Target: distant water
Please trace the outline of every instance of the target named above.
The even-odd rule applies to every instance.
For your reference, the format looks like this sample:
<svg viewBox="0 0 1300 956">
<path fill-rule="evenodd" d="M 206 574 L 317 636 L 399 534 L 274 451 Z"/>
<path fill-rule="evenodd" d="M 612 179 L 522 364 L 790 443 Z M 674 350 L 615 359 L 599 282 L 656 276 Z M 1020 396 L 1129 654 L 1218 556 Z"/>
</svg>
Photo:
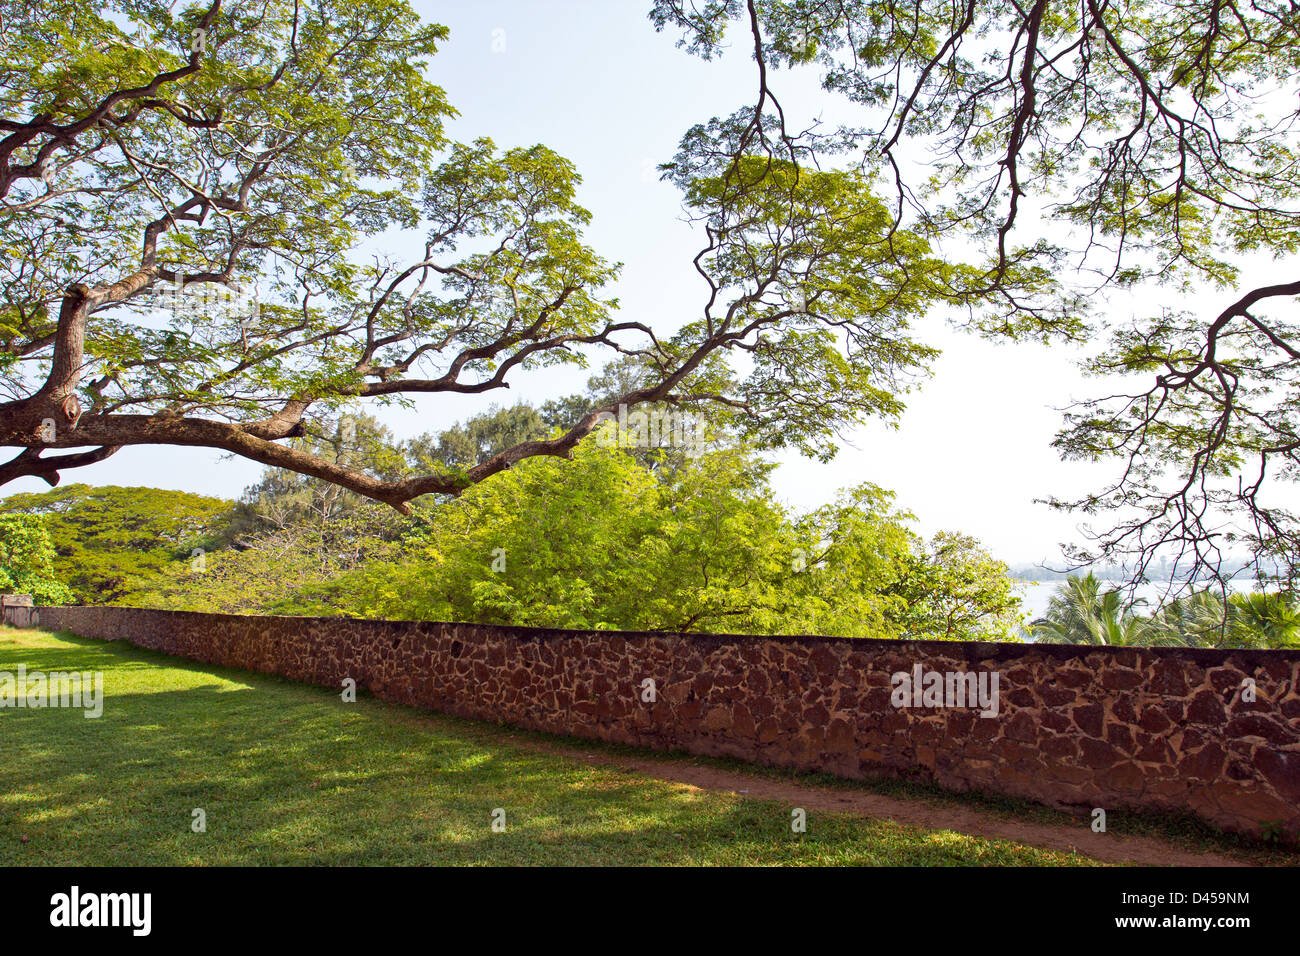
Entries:
<svg viewBox="0 0 1300 956">
<path fill-rule="evenodd" d="M 1062 581 L 1037 581 L 1019 582 L 1022 602 L 1022 609 L 1028 621 L 1041 617 L 1045 614 L 1050 599 L 1059 587 L 1066 582 Z M 1170 586 L 1169 581 L 1153 581 L 1139 587 L 1136 592 L 1137 597 L 1146 599 L 1147 603 L 1142 610 L 1148 613 L 1155 608 Z M 1253 590 L 1253 581 L 1242 579 L 1231 583 L 1230 587 L 1233 592 L 1247 592 Z M 1118 586 L 1119 582 L 1103 581 L 1103 590 Z"/>
</svg>

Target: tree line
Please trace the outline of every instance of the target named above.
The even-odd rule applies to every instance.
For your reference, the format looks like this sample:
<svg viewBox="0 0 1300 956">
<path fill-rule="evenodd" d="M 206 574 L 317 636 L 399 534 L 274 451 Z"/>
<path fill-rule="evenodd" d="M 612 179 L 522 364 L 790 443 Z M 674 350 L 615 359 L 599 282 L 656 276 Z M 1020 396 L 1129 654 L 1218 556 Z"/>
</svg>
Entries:
<svg viewBox="0 0 1300 956">
<path fill-rule="evenodd" d="M 285 469 L 269 469 L 235 502 L 151 489 L 69 487 L 39 494 L 19 494 L 0 501 L 0 514 L 43 525 L 57 555 L 50 566 L 84 601 L 195 610 L 447 620 L 544 626 L 645 630 L 844 634 L 849 636 L 1014 639 L 1022 622 L 1013 578 L 973 538 L 953 532 L 923 538 L 885 490 L 868 483 L 844 491 L 830 504 L 799 514 L 776 502 L 768 481 L 772 466 L 735 436 L 716 429 L 709 451 L 699 455 L 674 447 L 625 447 L 598 434 L 578 445 L 570 462 L 544 458 L 519 463 L 487 484 L 422 502 L 405 517 L 335 484 Z M 444 431 L 401 442 L 369 415 L 347 415 L 297 440 L 317 455 L 400 476 L 433 460 L 451 468 L 468 467 L 506 445 L 556 432 L 578 401 L 562 399 L 538 408 L 523 404 L 493 410 Z M 609 388 L 608 373 L 592 377 L 591 391 Z"/>
</svg>

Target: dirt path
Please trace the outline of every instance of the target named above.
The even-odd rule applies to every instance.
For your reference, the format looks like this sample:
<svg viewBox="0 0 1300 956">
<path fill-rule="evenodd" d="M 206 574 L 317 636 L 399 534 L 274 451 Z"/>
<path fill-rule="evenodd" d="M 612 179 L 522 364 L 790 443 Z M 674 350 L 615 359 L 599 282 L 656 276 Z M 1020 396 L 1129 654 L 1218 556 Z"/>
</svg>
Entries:
<svg viewBox="0 0 1300 956">
<path fill-rule="evenodd" d="M 939 805 L 860 790 L 843 790 L 768 778 L 693 763 L 686 759 L 668 760 L 610 755 L 511 737 L 511 743 L 522 748 L 570 757 L 587 763 L 629 770 L 657 780 L 681 784 L 689 788 L 728 793 L 801 807 L 810 811 L 836 812 L 888 820 L 910 826 L 953 831 L 984 838 L 1008 840 L 1045 849 L 1077 853 L 1103 862 L 1158 866 L 1247 866 L 1254 865 L 1222 854 L 1191 852 L 1152 837 L 1094 833 L 1083 820 L 1076 826 L 1020 822 L 975 809 Z"/>
</svg>

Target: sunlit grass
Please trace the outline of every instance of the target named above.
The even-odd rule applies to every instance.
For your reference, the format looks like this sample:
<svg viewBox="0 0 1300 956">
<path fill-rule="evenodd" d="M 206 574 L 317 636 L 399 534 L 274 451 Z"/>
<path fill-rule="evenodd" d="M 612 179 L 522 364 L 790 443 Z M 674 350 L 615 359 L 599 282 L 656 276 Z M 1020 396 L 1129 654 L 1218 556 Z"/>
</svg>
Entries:
<svg viewBox="0 0 1300 956">
<path fill-rule="evenodd" d="M 0 709 L 0 862 L 62 865 L 399 864 L 983 865 L 992 864 L 1073 865 L 1095 861 L 1014 843 L 828 813 L 809 813 L 807 834 L 791 833 L 789 806 L 744 797 L 698 790 L 511 744 L 504 730 L 365 699 L 350 705 L 326 689 L 205 667 L 124 645 L 0 628 L 0 670 L 87 670 L 104 672 L 104 716 L 93 720 L 72 709 Z M 207 832 L 191 832 L 192 810 L 206 810 Z M 506 832 L 491 831 L 493 809 L 506 810 Z"/>
</svg>

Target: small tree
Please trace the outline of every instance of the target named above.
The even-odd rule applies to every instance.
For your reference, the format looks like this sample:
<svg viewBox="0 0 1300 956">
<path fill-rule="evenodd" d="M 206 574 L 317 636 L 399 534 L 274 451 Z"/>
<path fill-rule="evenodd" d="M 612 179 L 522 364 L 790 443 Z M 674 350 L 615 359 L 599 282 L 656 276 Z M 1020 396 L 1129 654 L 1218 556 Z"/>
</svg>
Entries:
<svg viewBox="0 0 1300 956">
<path fill-rule="evenodd" d="M 74 600 L 73 591 L 53 578 L 54 549 L 41 519 L 35 516 L 14 514 L 0 514 L 0 591 L 31 594 L 35 603 L 39 605 L 68 604 Z"/>
</svg>

